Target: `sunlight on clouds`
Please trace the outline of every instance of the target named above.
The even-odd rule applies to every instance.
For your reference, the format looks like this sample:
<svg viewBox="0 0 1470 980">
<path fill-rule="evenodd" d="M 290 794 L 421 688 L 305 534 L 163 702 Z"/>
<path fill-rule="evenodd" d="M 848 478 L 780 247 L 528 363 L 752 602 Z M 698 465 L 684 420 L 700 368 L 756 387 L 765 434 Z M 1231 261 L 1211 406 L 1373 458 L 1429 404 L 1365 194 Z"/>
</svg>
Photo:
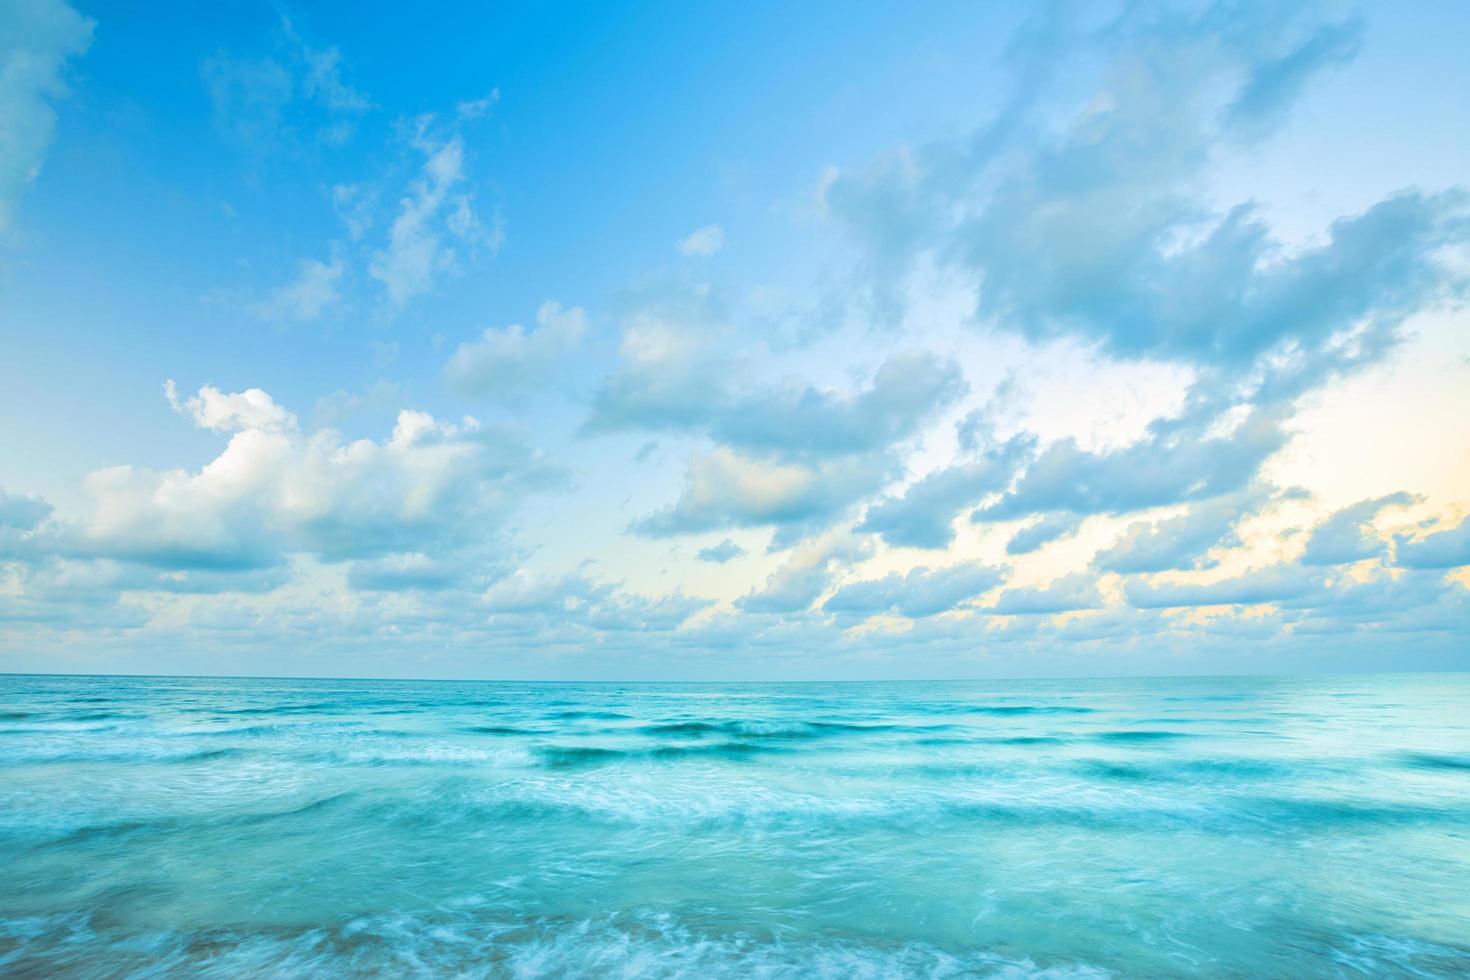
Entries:
<svg viewBox="0 0 1470 980">
<path fill-rule="evenodd" d="M 1127 6 L 1114 17 L 1035 7 L 989 86 L 942 94 L 950 124 L 919 132 L 876 125 L 863 141 L 776 118 L 759 166 L 724 147 L 651 142 L 633 158 L 611 158 L 592 101 L 563 117 L 519 76 L 467 78 L 465 90 L 404 93 L 369 70 L 382 53 L 327 44 L 275 13 L 256 42 L 191 57 L 201 127 L 239 168 L 229 233 L 199 265 L 249 282 L 191 293 L 250 299 L 148 350 L 148 389 L 161 377 L 221 377 L 189 394 L 165 382 L 175 433 L 113 453 L 77 469 L 81 504 L 0 490 L 0 606 L 6 649 L 158 649 L 312 650 L 336 665 L 436 664 L 435 670 L 735 675 L 976 673 L 1027 670 L 1232 669 L 1338 644 L 1353 664 L 1386 663 L 1397 643 L 1431 664 L 1463 651 L 1470 608 L 1469 196 L 1410 167 L 1359 192 L 1304 203 L 1251 174 L 1282 140 L 1340 125 L 1307 112 L 1323 85 L 1356 77 L 1376 23 L 1329 7 L 1208 4 Z M 92 24 L 61 3 L 26 0 L 26 36 L 0 35 L 0 223 L 38 172 Z M 204 195 L 217 222 L 223 180 L 212 172 L 177 181 L 179 196 Z M 261 238 L 259 211 L 312 201 L 312 221 L 272 215 L 280 236 Z M 501 188 L 524 234 L 502 247 Z M 114 413 L 112 388 L 66 418 Z M 960 36 L 940 45 L 957 62 L 979 49 Z M 301 418 L 266 391 L 316 409 Z"/>
</svg>

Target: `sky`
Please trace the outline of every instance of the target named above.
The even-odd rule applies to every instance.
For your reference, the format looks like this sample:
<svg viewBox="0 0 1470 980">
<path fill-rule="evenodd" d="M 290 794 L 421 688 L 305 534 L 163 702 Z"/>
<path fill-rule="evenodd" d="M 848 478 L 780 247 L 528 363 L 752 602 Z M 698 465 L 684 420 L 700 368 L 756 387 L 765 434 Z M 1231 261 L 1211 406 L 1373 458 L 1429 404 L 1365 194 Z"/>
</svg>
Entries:
<svg viewBox="0 0 1470 980">
<path fill-rule="evenodd" d="M 0 671 L 569 679 L 853 679 L 1470 669 L 1470 67 L 1465 3 L 613 4 L 138 4 L 0 0 Z"/>
</svg>

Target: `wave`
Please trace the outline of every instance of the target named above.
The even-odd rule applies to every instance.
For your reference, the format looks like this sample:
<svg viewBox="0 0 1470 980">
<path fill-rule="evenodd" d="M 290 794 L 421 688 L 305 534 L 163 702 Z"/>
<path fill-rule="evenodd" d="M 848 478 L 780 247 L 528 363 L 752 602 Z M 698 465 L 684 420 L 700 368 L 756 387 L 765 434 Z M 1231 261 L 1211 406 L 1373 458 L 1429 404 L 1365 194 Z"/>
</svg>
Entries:
<svg viewBox="0 0 1470 980">
<path fill-rule="evenodd" d="M 565 747 L 554 746 L 540 748 L 537 754 L 551 768 L 573 768 L 603 764 L 620 760 L 628 757 L 627 753 L 621 750 L 584 746 L 575 746 Z"/>
<path fill-rule="evenodd" d="M 355 791 L 341 791 L 281 810 L 257 811 L 200 816 L 174 815 L 127 819 L 76 827 L 42 841 L 37 845 L 46 849 L 63 849 L 100 843 L 114 844 L 149 835 L 176 836 L 186 834 L 207 836 L 225 829 L 268 824 L 308 817 L 339 806 L 359 796 Z"/>
<path fill-rule="evenodd" d="M 1175 782 L 1193 780 L 1203 776 L 1213 779 L 1229 778 L 1250 779 L 1286 779 L 1302 775 L 1309 767 L 1301 762 L 1279 763 L 1250 759 L 1197 759 L 1144 763 L 1122 762 L 1110 760 L 1088 759 L 1078 762 L 1075 768 L 1081 774 L 1097 778 L 1130 782 Z"/>
<path fill-rule="evenodd" d="M 78 914 L 23 920 L 0 920 L 0 970 L 11 975 L 127 975 L 220 977 L 439 976 L 637 976 L 651 980 L 686 977 L 762 977 L 771 980 L 804 980 L 811 977 L 970 977 L 1015 980 L 1100 980 L 1113 974 L 1099 966 L 1071 960 L 1041 961 L 963 946 L 950 949 L 932 943 L 810 931 L 799 934 L 736 929 L 705 916 L 638 909 L 588 917 L 440 912 L 432 915 L 363 915 L 325 926 L 301 927 L 232 925 L 185 930 L 119 929 Z"/>
<path fill-rule="evenodd" d="M 1203 695 L 1167 696 L 1161 699 L 1166 702 L 1183 702 L 1187 703 L 1202 702 L 1225 702 L 1256 699 L 1257 695 L 1239 694 L 1219 694 Z"/>
<path fill-rule="evenodd" d="M 1463 807 L 1387 802 L 1365 802 L 1357 799 L 1259 798 L 1241 806 L 1242 815 L 1248 818 L 1270 821 L 1282 820 L 1312 828 L 1350 825 L 1437 824 L 1451 826 L 1464 826 L 1470 823 L 1470 811 Z"/>
<path fill-rule="evenodd" d="M 313 722 L 291 722 L 248 725 L 224 728 L 190 730 L 178 733 L 182 737 L 194 737 L 217 738 L 222 737 L 314 734 L 361 728 L 363 723 L 355 721 L 324 721 Z M 407 733 L 392 733 L 379 729 L 361 733 L 366 736 L 401 735 Z"/>
<path fill-rule="evenodd" d="M 241 748 L 218 748 L 202 750 L 183 755 L 167 761 L 179 763 L 212 762 L 227 759 L 244 757 L 248 754 L 246 750 Z"/>
<path fill-rule="evenodd" d="M 180 749 L 171 745 L 145 748 L 120 742 L 97 746 L 77 746 L 71 741 L 61 745 L 33 747 L 26 751 L 3 757 L 3 765 L 20 766 L 124 764 L 143 765 L 169 765 L 217 761 L 245 756 L 248 752 L 244 748 Z"/>
<path fill-rule="evenodd" d="M 1095 713 L 1098 709 L 1080 706 L 1050 705 L 981 705 L 960 709 L 967 712 L 999 716 L 1079 714 Z"/>
<path fill-rule="evenodd" d="M 666 761 L 704 758 L 721 760 L 742 761 L 758 755 L 783 751 L 779 748 L 742 741 L 662 746 L 646 749 L 616 749 L 588 746 L 547 746 L 537 750 L 538 757 L 551 769 L 584 768 L 621 762 L 652 761 Z"/>
<path fill-rule="evenodd" d="M 1418 752 L 1404 754 L 1403 758 L 1406 765 L 1410 768 L 1470 772 L 1470 754 L 1442 754 Z"/>
<path fill-rule="evenodd" d="M 899 732 L 920 733 L 951 730 L 960 727 L 948 724 L 914 725 L 890 723 L 863 723 L 859 722 L 746 720 L 703 721 L 693 720 L 652 723 L 639 727 L 638 732 L 653 736 L 686 736 L 690 737 L 721 736 L 748 739 L 796 740 L 852 735 Z"/>
<path fill-rule="evenodd" d="M 341 748 L 305 752 L 295 758 L 318 765 L 375 768 L 404 767 L 477 767 L 519 768 L 536 765 L 537 759 L 528 750 L 513 748 L 486 749 L 454 743 L 434 742 L 416 742 L 408 745 L 378 744 L 349 744 Z"/>
<path fill-rule="evenodd" d="M 1094 740 L 1102 742 L 1133 743 L 1149 743 L 1167 741 L 1189 738 L 1193 737 L 1191 733 L 1162 730 L 1124 729 L 1100 732 L 1092 736 Z"/>
<path fill-rule="evenodd" d="M 672 842 L 692 833 L 732 832 L 778 834 L 794 840 L 833 835 L 978 833 L 990 829 L 1064 828 L 1125 833 L 1196 833 L 1293 839 L 1359 827 L 1403 826 L 1466 829 L 1470 814 L 1450 806 L 1262 796 L 1211 796 L 1168 798 L 1123 791 L 1075 795 L 1067 800 L 995 790 L 978 770 L 977 781 L 899 798 L 879 795 L 842 799 L 792 791 L 774 793 L 756 786 L 715 788 L 694 783 L 678 787 L 627 781 L 621 774 L 574 767 L 563 778 L 504 784 L 493 789 L 469 781 L 445 782 L 401 798 L 348 789 L 289 806 L 222 814 L 142 816 L 55 831 L 42 827 L 8 835 L 16 853 L 37 848 L 53 851 L 99 847 L 112 854 L 161 842 L 213 841 L 248 830 L 266 841 L 288 830 L 300 839 L 326 841 L 370 831 L 385 840 L 398 833 L 447 842 L 491 832 L 508 841 L 542 833 L 581 836 L 600 828 L 665 836 Z"/>
<path fill-rule="evenodd" d="M 317 714 L 340 710 L 355 710 L 360 706 L 356 704 L 342 705 L 335 702 L 317 702 L 313 703 L 296 703 L 275 705 L 249 706 L 237 708 L 209 708 L 200 710 L 215 714 L 229 716 L 282 715 L 305 714 Z"/>
<path fill-rule="evenodd" d="M 993 736 L 949 736 L 917 738 L 913 744 L 931 746 L 960 746 L 964 745 L 985 746 L 1035 746 L 1064 744 L 1072 740 L 1059 736 L 1041 735 Z"/>
</svg>

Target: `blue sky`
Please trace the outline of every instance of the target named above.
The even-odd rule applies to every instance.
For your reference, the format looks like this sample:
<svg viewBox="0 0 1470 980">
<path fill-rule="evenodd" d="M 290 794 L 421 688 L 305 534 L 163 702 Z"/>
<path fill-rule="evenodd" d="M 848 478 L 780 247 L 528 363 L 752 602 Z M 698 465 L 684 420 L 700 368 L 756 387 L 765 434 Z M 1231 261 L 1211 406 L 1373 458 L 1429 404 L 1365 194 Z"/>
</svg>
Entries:
<svg viewBox="0 0 1470 980">
<path fill-rule="evenodd" d="M 1072 4 L 502 6 L 481 11 L 232 4 L 218 10 L 17 0 L 0 12 L 0 660 L 3 669 L 527 677 L 892 677 L 1465 667 L 1470 629 L 1470 313 L 1470 122 L 1464 5 Z"/>
</svg>

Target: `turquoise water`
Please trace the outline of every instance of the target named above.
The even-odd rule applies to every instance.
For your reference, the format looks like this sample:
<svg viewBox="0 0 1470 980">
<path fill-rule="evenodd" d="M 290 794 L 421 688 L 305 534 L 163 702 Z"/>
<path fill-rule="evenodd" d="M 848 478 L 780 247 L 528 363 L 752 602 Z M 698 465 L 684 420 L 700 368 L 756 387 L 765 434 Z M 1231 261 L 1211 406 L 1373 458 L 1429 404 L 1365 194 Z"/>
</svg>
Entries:
<svg viewBox="0 0 1470 980">
<path fill-rule="evenodd" d="M 793 685 L 608 685 L 0 676 L 0 973 L 9 976 L 236 975 L 696 976 L 1445 976 L 1470 974 L 1470 675 Z"/>
</svg>

